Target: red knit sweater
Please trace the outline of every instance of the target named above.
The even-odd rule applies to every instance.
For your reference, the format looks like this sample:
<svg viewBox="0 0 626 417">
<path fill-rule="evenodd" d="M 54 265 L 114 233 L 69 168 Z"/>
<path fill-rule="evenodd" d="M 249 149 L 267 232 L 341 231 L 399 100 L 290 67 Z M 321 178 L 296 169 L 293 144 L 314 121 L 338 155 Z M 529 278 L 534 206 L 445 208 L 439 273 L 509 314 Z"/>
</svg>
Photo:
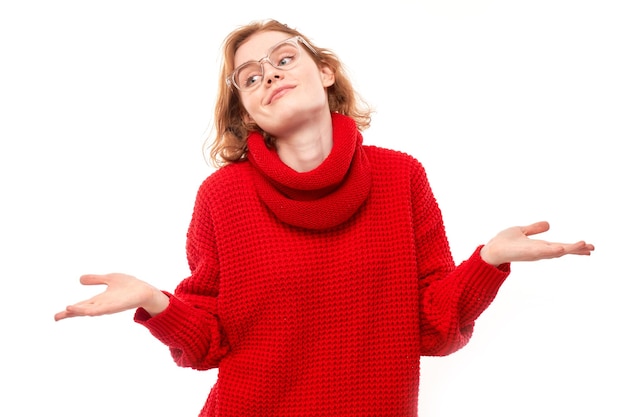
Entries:
<svg viewBox="0 0 626 417">
<path fill-rule="evenodd" d="M 258 416 L 377 416 L 416 417 L 420 355 L 447 355 L 466 345 L 472 333 L 475 320 L 490 303 L 509 272 L 509 264 L 496 268 L 484 263 L 477 252 L 455 268 L 439 210 L 422 165 L 409 155 L 362 144 L 362 138 L 352 119 L 333 113 L 333 149 L 327 159 L 312 172 L 298 173 L 281 163 L 275 151 L 268 149 L 259 134 L 250 135 L 248 160 L 223 167 L 208 177 L 199 190 L 189 230 L 187 249 L 191 275 L 179 284 L 166 310 L 153 318 L 140 308 L 134 317 L 170 348 L 177 365 L 199 369 L 219 368 L 218 378 L 200 415 L 237 417 Z"/>
</svg>

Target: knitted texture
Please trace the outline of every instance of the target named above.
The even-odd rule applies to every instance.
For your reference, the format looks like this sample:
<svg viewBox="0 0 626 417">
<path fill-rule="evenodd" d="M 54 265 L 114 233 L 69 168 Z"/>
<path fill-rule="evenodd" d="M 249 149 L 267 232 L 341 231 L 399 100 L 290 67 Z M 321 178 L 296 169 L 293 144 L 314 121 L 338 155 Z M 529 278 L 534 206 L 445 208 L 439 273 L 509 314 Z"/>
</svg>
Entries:
<svg viewBox="0 0 626 417">
<path fill-rule="evenodd" d="M 375 416 L 416 417 L 420 355 L 447 355 L 466 345 L 472 333 L 475 319 L 488 307 L 509 272 L 509 264 L 494 268 L 481 260 L 478 248 L 468 259 L 455 267 L 440 212 L 421 164 L 409 155 L 364 144 L 353 120 L 333 113 L 333 149 L 322 165 L 309 173 L 297 173 L 281 163 L 275 151 L 266 148 L 260 136 L 250 135 L 248 160 L 223 167 L 207 178 L 199 189 L 188 234 L 187 251 L 191 275 L 178 285 L 165 312 L 151 318 L 143 308 L 136 311 L 135 320 L 148 328 L 152 334 L 168 346 L 177 365 L 199 369 L 219 368 L 218 378 L 199 416 L 241 417 L 254 416 Z"/>
</svg>

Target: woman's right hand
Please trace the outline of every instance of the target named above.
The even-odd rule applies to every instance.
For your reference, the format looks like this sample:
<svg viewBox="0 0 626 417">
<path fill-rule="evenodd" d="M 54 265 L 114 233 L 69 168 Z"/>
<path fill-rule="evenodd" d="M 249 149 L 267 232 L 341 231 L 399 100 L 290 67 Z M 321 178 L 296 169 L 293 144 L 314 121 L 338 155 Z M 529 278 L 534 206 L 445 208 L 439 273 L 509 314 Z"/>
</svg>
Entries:
<svg viewBox="0 0 626 417">
<path fill-rule="evenodd" d="M 78 316 L 97 316 L 116 313 L 142 307 L 150 314 L 154 316 L 165 310 L 169 303 L 169 297 L 155 287 L 130 275 L 116 273 L 102 275 L 84 275 L 79 279 L 82 285 L 107 285 L 107 290 L 91 298 L 66 307 L 64 311 L 54 314 L 55 321 Z"/>
</svg>

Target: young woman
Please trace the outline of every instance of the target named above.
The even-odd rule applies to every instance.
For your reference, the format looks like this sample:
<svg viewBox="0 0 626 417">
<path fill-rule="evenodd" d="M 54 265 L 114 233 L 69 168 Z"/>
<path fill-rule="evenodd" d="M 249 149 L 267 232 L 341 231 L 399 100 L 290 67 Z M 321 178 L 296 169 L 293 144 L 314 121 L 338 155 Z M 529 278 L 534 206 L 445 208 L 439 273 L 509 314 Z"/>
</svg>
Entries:
<svg viewBox="0 0 626 417">
<path fill-rule="evenodd" d="M 220 168 L 206 179 L 199 189 L 188 233 L 187 251 L 191 275 L 180 283 L 174 293 L 164 292 L 137 278 L 122 274 L 81 276 L 82 284 L 106 284 L 106 292 L 68 307 L 54 317 L 58 320 L 78 316 L 97 316 L 136 308 L 135 320 L 170 348 L 177 365 L 199 369 L 220 368 L 218 377 L 200 416 L 416 416 L 420 355 L 447 355 L 463 347 L 471 337 L 475 320 L 489 306 L 510 271 L 510 263 L 558 257 L 568 254 L 589 255 L 595 248 L 586 242 L 563 244 L 528 238 L 548 230 L 547 222 L 505 229 L 458 265 L 453 262 L 440 212 L 421 164 L 408 154 L 362 144 L 361 132 L 369 126 L 370 113 L 354 91 L 335 54 L 314 45 L 302 34 L 276 21 L 264 21 L 238 28 L 225 40 L 221 87 L 215 113 L 216 136 L 211 153 Z"/>
</svg>

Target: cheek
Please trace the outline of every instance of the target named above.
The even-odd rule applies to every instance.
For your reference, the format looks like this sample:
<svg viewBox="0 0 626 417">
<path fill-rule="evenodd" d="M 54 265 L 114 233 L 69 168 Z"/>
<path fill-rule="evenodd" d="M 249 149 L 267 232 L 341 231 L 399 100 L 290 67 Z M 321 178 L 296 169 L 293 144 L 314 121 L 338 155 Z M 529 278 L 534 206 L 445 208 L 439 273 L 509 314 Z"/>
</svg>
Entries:
<svg viewBox="0 0 626 417">
<path fill-rule="evenodd" d="M 243 108 L 243 112 L 246 123 L 247 122 L 253 121 L 253 115 L 255 114 L 255 110 L 256 108 L 254 104 L 255 102 L 253 98 L 252 98 L 250 94 L 249 94 L 245 96 L 247 97 L 241 97 L 241 104 Z"/>
</svg>

